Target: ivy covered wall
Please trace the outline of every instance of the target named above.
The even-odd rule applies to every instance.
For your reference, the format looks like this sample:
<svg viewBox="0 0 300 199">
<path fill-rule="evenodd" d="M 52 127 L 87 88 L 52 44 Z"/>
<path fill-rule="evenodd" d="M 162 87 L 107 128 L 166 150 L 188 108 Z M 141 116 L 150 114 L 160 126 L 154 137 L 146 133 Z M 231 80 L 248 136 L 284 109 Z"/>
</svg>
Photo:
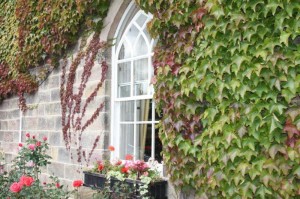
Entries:
<svg viewBox="0 0 300 199">
<path fill-rule="evenodd" d="M 95 0 L 91 1 L 81 0 L 58 0 L 54 1 L 34 0 L 29 1 L 23 0 L 4 0 L 0 2 L 0 86 L 0 100 L 14 94 L 18 94 L 20 99 L 20 108 L 26 109 L 25 100 L 22 94 L 34 92 L 38 87 L 37 80 L 44 78 L 42 76 L 49 72 L 45 70 L 38 78 L 34 77 L 29 74 L 29 69 L 45 64 L 49 64 L 53 67 L 57 66 L 58 59 L 63 53 L 67 47 L 76 42 L 80 33 L 90 31 L 88 30 L 100 31 L 103 24 L 103 20 L 107 13 L 110 2 L 109 0 Z"/>
<path fill-rule="evenodd" d="M 255 0 L 251 1 L 229 0 L 151 0 L 153 1 L 137 0 L 141 8 L 153 14 L 153 20 L 148 25 L 153 37 L 159 39 L 154 56 L 156 99 L 160 110 L 164 114 L 160 126 L 160 136 L 164 145 L 163 154 L 167 169 L 174 184 L 184 190 L 196 190 L 197 198 L 297 198 L 300 194 L 300 92 L 300 2 L 296 0 Z"/>
</svg>

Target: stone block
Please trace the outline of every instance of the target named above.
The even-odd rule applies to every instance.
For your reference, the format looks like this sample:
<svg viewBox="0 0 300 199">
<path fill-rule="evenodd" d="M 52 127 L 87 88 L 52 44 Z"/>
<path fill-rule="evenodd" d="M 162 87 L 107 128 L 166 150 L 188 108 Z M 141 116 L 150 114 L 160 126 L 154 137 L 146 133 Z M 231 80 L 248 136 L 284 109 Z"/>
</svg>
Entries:
<svg viewBox="0 0 300 199">
<path fill-rule="evenodd" d="M 70 152 L 65 149 L 67 148 L 61 147 L 58 149 L 58 161 L 66 163 L 70 163 L 71 161 L 71 157 Z"/>
<path fill-rule="evenodd" d="M 111 86 L 111 80 L 110 79 L 106 79 L 105 82 L 105 95 L 111 96 L 111 88 L 112 84 Z"/>
<path fill-rule="evenodd" d="M 6 130 L 8 130 L 8 122 L 6 121 L 1 121 L 0 119 L 0 129 L 1 131 Z"/>
<path fill-rule="evenodd" d="M 80 170 L 80 166 L 76 165 L 65 165 L 65 177 L 69 179 L 70 180 L 74 180 L 81 179 L 83 175 L 82 174 Z"/>
<path fill-rule="evenodd" d="M 23 129 L 26 129 L 27 133 L 28 132 L 32 130 L 37 130 L 39 118 L 37 117 L 24 117 L 23 122 Z"/>
<path fill-rule="evenodd" d="M 40 116 L 44 116 L 45 114 L 45 105 L 43 104 L 39 104 L 38 109 L 37 107 L 38 111 L 38 115 Z"/>
<path fill-rule="evenodd" d="M 13 142 L 18 143 L 19 143 L 20 134 L 17 130 L 16 132 L 13 132 Z"/>
<path fill-rule="evenodd" d="M 42 117 L 38 118 L 38 129 L 41 130 L 53 130 L 55 126 L 55 122 L 54 117 Z"/>
<path fill-rule="evenodd" d="M 19 119 L 17 120 L 8 120 L 7 123 L 8 126 L 8 130 L 19 130 L 20 123 Z"/>
<path fill-rule="evenodd" d="M 36 95 L 38 95 L 38 102 L 41 103 L 45 103 L 50 102 L 50 100 L 51 96 L 50 91 L 45 91 L 47 92 L 40 92 Z"/>
<path fill-rule="evenodd" d="M 13 136 L 14 138 L 13 132 L 4 132 L 3 141 L 6 142 L 13 142 Z"/>
<path fill-rule="evenodd" d="M 60 103 L 50 103 L 52 104 L 47 104 L 45 107 L 45 114 L 48 115 L 61 115 L 61 107 Z"/>
<path fill-rule="evenodd" d="M 52 146 L 58 146 L 62 145 L 62 137 L 60 132 L 50 132 L 49 135 L 49 144 Z"/>
<path fill-rule="evenodd" d="M 7 112 L 5 111 L 0 111 L 0 120 L 4 120 L 7 119 Z"/>
<path fill-rule="evenodd" d="M 52 90 L 51 91 L 51 102 L 55 102 L 54 101 L 56 102 L 59 101 L 60 103 L 60 89 L 54 89 Z"/>
<path fill-rule="evenodd" d="M 58 116 L 54 118 L 55 122 L 55 128 L 53 128 L 57 131 L 61 131 L 62 129 L 62 117 L 60 116 Z"/>
<path fill-rule="evenodd" d="M 64 172 L 65 164 L 56 162 L 50 162 L 52 163 L 47 166 L 48 170 L 48 172 L 50 175 L 54 175 L 58 177 L 63 178 L 65 177 Z"/>
<path fill-rule="evenodd" d="M 49 79 L 48 82 L 47 88 L 48 87 L 50 89 L 55 88 L 59 88 L 60 84 L 60 77 L 58 76 L 51 76 L 47 79 Z"/>
</svg>

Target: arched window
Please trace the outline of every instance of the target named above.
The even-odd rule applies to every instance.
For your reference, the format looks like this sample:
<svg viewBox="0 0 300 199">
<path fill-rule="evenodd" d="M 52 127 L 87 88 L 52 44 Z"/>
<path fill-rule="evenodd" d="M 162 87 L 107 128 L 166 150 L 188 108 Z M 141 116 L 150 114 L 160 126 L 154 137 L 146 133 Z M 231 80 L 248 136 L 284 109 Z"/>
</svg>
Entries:
<svg viewBox="0 0 300 199">
<path fill-rule="evenodd" d="M 113 64 L 112 77 L 112 137 L 111 143 L 116 147 L 116 151 L 115 155 L 123 159 L 129 154 L 134 156 L 135 159 L 139 159 L 147 161 L 150 157 L 154 158 L 159 161 L 161 161 L 160 153 L 162 149 L 161 143 L 158 138 L 158 132 L 155 126 L 158 122 L 158 118 L 155 112 L 155 104 L 153 100 L 153 87 L 150 82 L 153 75 L 152 61 L 154 40 L 148 34 L 146 26 L 151 17 L 139 9 L 132 18 L 124 16 L 120 26 L 117 31 L 116 38 L 116 44 L 113 48 L 112 59 Z M 132 15 L 132 9 L 128 9 L 125 15 Z M 124 28 L 124 22 L 126 25 Z"/>
</svg>

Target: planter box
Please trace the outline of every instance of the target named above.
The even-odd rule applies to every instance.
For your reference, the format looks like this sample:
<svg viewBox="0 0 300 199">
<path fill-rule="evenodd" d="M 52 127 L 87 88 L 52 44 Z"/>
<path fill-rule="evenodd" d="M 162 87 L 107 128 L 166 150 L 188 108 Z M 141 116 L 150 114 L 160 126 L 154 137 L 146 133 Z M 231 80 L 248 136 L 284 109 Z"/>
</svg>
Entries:
<svg viewBox="0 0 300 199">
<path fill-rule="evenodd" d="M 141 198 L 139 192 L 139 185 L 143 184 L 142 182 L 135 180 L 127 179 L 124 181 L 119 181 L 119 180 L 115 178 L 111 178 L 109 186 L 112 191 L 117 187 L 119 187 L 123 185 L 126 185 L 132 194 L 132 198 Z M 105 187 L 106 181 L 105 175 L 101 174 L 94 173 L 88 172 L 84 172 L 84 186 L 85 186 L 102 190 Z M 167 199 L 167 181 L 159 181 L 149 184 L 148 193 L 150 197 L 150 198 L 161 199 Z"/>
</svg>

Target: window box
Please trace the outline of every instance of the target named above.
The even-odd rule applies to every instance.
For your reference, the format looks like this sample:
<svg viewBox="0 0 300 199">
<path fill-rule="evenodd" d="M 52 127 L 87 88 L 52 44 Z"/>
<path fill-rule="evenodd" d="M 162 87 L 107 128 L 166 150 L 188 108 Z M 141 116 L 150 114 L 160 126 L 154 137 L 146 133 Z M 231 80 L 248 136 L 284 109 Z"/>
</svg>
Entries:
<svg viewBox="0 0 300 199">
<path fill-rule="evenodd" d="M 102 190 L 105 186 L 107 180 L 104 174 L 101 174 L 84 171 L 84 186 L 85 186 Z M 148 193 L 151 198 L 160 199 L 167 199 L 167 181 L 158 181 L 150 184 L 148 189 Z M 143 183 L 137 180 L 126 179 L 126 180 L 122 182 L 115 178 L 111 178 L 110 185 L 109 185 L 112 192 L 114 188 L 114 184 L 118 186 L 118 183 L 125 183 L 132 191 L 135 198 L 140 198 L 139 189 L 139 185 Z"/>
</svg>

